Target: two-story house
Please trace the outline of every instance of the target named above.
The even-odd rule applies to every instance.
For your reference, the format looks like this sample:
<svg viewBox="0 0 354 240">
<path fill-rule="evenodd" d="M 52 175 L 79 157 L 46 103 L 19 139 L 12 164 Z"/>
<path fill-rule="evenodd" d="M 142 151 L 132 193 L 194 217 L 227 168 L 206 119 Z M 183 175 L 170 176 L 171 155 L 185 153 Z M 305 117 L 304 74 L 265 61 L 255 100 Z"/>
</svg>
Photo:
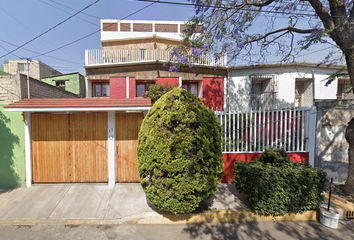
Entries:
<svg viewBox="0 0 354 240">
<path fill-rule="evenodd" d="M 168 46 L 175 46 L 179 44 L 181 40 L 181 33 L 185 27 L 184 22 L 176 21 L 161 21 L 101 20 L 101 49 L 85 50 L 86 97 L 105 97 L 121 99 L 141 97 L 150 85 L 155 83 L 162 84 L 166 82 L 182 87 L 197 96 L 204 99 L 204 103 L 211 108 L 224 108 L 225 90 L 227 73 L 226 68 L 226 59 L 216 62 L 210 57 L 203 55 L 193 62 L 194 68 L 182 67 L 178 73 L 170 72 L 168 67 L 164 65 L 170 60 L 170 48 L 168 51 Z M 217 66 L 216 70 L 210 68 Z"/>
</svg>

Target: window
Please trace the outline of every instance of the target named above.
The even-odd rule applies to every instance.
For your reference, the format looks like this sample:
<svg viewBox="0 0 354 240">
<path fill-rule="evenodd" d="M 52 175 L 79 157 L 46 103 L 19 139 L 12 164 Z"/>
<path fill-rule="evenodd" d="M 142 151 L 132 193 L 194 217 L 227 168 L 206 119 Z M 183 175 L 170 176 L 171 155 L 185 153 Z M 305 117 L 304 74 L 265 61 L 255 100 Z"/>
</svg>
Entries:
<svg viewBox="0 0 354 240">
<path fill-rule="evenodd" d="M 18 71 L 21 72 L 27 71 L 27 63 L 19 63 L 17 64 L 18 68 Z"/>
<path fill-rule="evenodd" d="M 337 99 L 353 99 L 354 96 L 353 95 L 351 91 L 352 89 L 350 84 L 350 80 L 348 79 L 338 79 L 337 95 Z"/>
<path fill-rule="evenodd" d="M 136 97 L 142 97 L 146 91 L 147 91 L 150 86 L 154 84 L 155 83 L 150 83 L 144 82 L 142 83 L 137 83 L 136 86 Z"/>
<path fill-rule="evenodd" d="M 113 63 L 113 61 L 114 63 L 113 58 L 105 58 L 104 61 L 104 63 Z"/>
<path fill-rule="evenodd" d="M 295 81 L 295 88 L 294 107 L 312 106 L 313 104 L 313 96 L 312 83 L 312 79 L 310 78 L 296 78 Z"/>
<path fill-rule="evenodd" d="M 146 56 L 146 49 L 140 49 L 140 58 L 141 60 L 145 60 Z"/>
<path fill-rule="evenodd" d="M 109 83 L 94 83 L 92 84 L 93 88 L 93 92 L 92 96 L 95 97 L 108 97 L 110 96 L 110 92 Z"/>
<path fill-rule="evenodd" d="M 65 89 L 65 81 L 63 80 L 59 80 L 55 82 L 57 87 L 62 88 L 64 91 Z"/>
<path fill-rule="evenodd" d="M 251 75 L 250 104 L 250 109 L 254 110 L 258 110 L 271 109 L 275 107 L 277 102 L 276 96 L 277 94 L 277 83 L 273 75 L 265 74 L 262 74 L 258 75 Z"/>
<path fill-rule="evenodd" d="M 254 81 L 252 82 L 251 91 L 251 106 L 252 110 L 257 110 L 262 109 L 263 97 L 263 82 L 259 81 Z"/>
<path fill-rule="evenodd" d="M 182 87 L 185 89 L 189 92 L 193 94 L 194 96 L 198 96 L 198 83 L 184 83 L 183 82 Z"/>
</svg>

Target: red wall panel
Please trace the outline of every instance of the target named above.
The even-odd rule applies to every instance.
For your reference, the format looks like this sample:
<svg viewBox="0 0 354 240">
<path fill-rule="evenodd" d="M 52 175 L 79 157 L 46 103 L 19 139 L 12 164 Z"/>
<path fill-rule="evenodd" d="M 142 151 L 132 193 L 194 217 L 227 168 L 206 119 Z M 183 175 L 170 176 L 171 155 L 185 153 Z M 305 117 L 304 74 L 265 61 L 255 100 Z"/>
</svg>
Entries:
<svg viewBox="0 0 354 240">
<path fill-rule="evenodd" d="M 110 83 L 110 98 L 113 99 L 125 99 L 126 97 L 126 78 L 124 77 L 111 77 L 110 80 L 109 85 Z"/>
<path fill-rule="evenodd" d="M 215 109 L 218 108 L 218 110 L 222 110 L 224 106 L 224 79 L 222 78 L 203 78 L 203 97 L 205 100 L 204 102 L 207 107 Z"/>
<path fill-rule="evenodd" d="M 224 153 L 223 156 L 224 165 L 225 173 L 222 182 L 225 183 L 231 183 L 233 178 L 234 163 L 236 160 L 245 162 L 249 162 L 258 159 L 261 155 L 263 153 Z M 309 158 L 309 153 L 307 152 L 289 152 L 288 155 L 291 161 L 299 163 L 304 163 L 308 164 Z"/>
<path fill-rule="evenodd" d="M 136 96 L 136 82 L 134 77 L 129 77 L 129 98 L 135 98 Z"/>
<path fill-rule="evenodd" d="M 178 76 L 176 79 L 176 77 L 172 78 L 173 77 L 167 78 L 158 77 L 156 83 L 159 84 L 163 85 L 167 82 L 171 83 L 171 84 L 173 87 L 176 86 L 178 87 L 179 85 L 179 80 Z"/>
</svg>

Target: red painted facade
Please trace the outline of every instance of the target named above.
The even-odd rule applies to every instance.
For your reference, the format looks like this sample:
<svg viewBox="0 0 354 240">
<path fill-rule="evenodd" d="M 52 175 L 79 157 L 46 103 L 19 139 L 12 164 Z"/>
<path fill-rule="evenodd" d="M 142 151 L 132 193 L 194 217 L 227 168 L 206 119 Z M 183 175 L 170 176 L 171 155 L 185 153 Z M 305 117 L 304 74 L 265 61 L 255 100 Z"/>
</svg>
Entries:
<svg viewBox="0 0 354 240">
<path fill-rule="evenodd" d="M 129 77 L 129 98 L 135 98 L 136 96 L 136 82 L 134 77 Z"/>
<path fill-rule="evenodd" d="M 218 108 L 218 110 L 222 110 L 224 106 L 224 79 L 222 78 L 203 78 L 203 97 L 205 100 L 204 102 L 207 107 L 215 109 Z"/>
<path fill-rule="evenodd" d="M 124 77 L 111 77 L 110 80 L 109 85 L 110 83 L 110 98 L 113 99 L 125 99 L 127 94 L 126 93 L 126 78 Z"/>
<path fill-rule="evenodd" d="M 179 79 L 178 77 L 174 78 L 166 78 L 158 77 L 157 80 L 157 82 L 155 83 L 163 85 L 167 82 L 171 83 L 172 86 L 179 86 Z"/>
<path fill-rule="evenodd" d="M 224 165 L 225 173 L 222 182 L 225 183 L 231 183 L 233 178 L 233 176 L 234 164 L 236 160 L 245 162 L 249 162 L 258 159 L 261 155 L 263 153 L 224 153 L 223 156 Z M 291 161 L 299 163 L 308 163 L 309 156 L 309 152 L 290 152 L 292 153 L 288 153 L 288 155 Z"/>
</svg>

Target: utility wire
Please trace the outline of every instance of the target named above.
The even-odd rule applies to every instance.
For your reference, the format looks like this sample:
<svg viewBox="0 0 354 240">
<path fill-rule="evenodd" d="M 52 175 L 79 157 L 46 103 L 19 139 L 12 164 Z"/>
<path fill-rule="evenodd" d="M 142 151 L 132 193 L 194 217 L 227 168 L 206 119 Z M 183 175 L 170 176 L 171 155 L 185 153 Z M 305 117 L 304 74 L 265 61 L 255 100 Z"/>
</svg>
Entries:
<svg viewBox="0 0 354 240">
<path fill-rule="evenodd" d="M 21 45 L 15 49 L 11 51 L 6 54 L 1 56 L 0 58 L 2 58 L 12 53 L 26 45 L 42 36 L 52 30 L 64 23 L 81 12 L 85 10 L 95 4 L 101 0 L 96 0 L 96 1 L 88 5 L 78 12 L 70 16 L 61 22 L 57 24 L 53 27 L 47 30 L 41 34 L 32 39 Z"/>
<path fill-rule="evenodd" d="M 31 29 L 24 24 L 15 17 L 0 6 L 1 11 L 2 10 L 11 17 L 24 27 L 35 35 L 37 35 L 37 33 L 36 33 Z M 43 38 L 41 39 L 48 43 L 54 47 L 56 47 L 55 45 Z M 64 52 L 63 53 L 75 60 L 78 60 L 76 59 L 70 55 Z M 12 54 L 15 56 L 18 56 L 14 54 Z M 7 49 L 6 52 L 9 52 Z M 17 47 L 19 46 L 13 45 Z"/>
<path fill-rule="evenodd" d="M 58 58 L 46 55 L 45 56 L 47 57 L 62 61 L 75 64 L 82 64 L 78 62 L 74 62 L 66 60 L 65 60 Z M 19 47 L 16 45 L 11 43 L 0 39 L 0 43 L 1 42 L 14 46 L 15 47 Z M 29 49 L 23 48 L 21 49 L 37 54 L 41 54 L 37 52 Z M 19 56 L 15 55 L 17 58 L 21 58 Z M 7 51 L 4 47 L 1 48 L 4 48 L 8 53 L 8 49 Z"/>
<path fill-rule="evenodd" d="M 32 58 L 36 58 L 40 56 L 48 54 L 68 46 L 73 44 L 84 39 L 97 33 L 101 31 L 103 29 L 99 29 L 85 36 L 73 41 L 62 46 L 46 52 L 32 57 Z M 116 23 L 120 22 L 120 21 L 125 19 L 147 8 L 156 3 L 156 1 L 154 1 L 154 2 L 144 7 L 143 7 L 136 11 L 128 15 L 116 22 L 110 24 L 110 25 Z"/>
<path fill-rule="evenodd" d="M 60 8 L 46 2 L 42 0 L 37 0 L 45 4 L 47 4 L 47 5 L 57 9 L 66 13 L 70 15 L 71 13 Z M 75 16 L 80 19 L 81 19 L 81 20 L 96 26 L 99 26 L 99 24 L 97 24 L 82 18 L 78 16 Z M 79 10 L 74 10 L 77 11 Z"/>
<path fill-rule="evenodd" d="M 178 5 L 189 6 L 193 7 L 197 6 L 212 7 L 217 7 L 214 5 L 207 5 L 199 4 L 187 3 L 175 2 L 167 1 L 149 0 L 136 0 L 134 1 L 147 2 L 152 2 L 165 4 Z M 251 9 L 247 9 L 247 11 L 253 11 L 267 13 L 281 14 L 288 15 L 293 15 L 300 16 L 298 15 L 305 16 L 309 16 L 314 17 L 317 15 L 313 14 L 299 13 L 298 12 L 294 13 L 288 12 L 284 12 L 268 10 L 260 9 L 261 10 Z M 232 7 L 220 6 L 219 6 L 216 8 L 223 9 L 233 9 Z"/>
</svg>

